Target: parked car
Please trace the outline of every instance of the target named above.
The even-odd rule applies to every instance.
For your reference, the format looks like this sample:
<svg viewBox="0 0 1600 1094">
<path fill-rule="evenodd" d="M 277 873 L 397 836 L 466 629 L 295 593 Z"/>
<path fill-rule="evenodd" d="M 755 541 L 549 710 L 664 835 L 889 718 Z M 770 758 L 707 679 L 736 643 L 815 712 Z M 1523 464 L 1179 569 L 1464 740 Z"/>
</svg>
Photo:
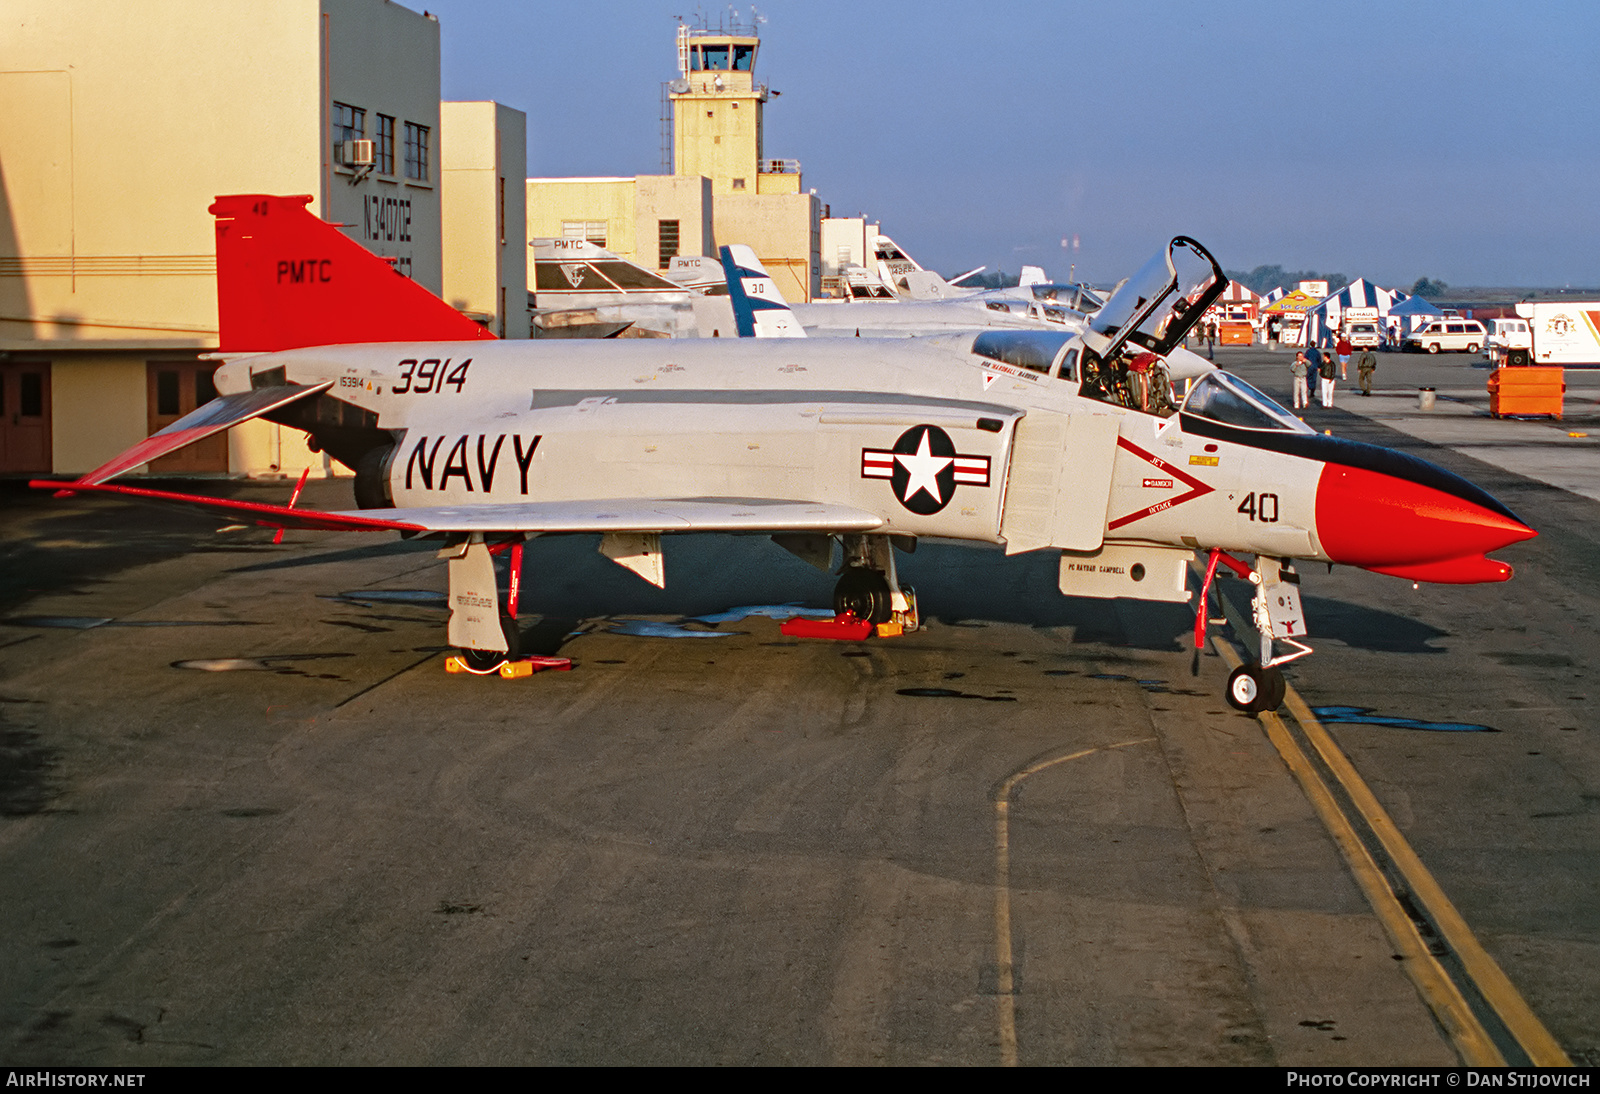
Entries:
<svg viewBox="0 0 1600 1094">
<path fill-rule="evenodd" d="M 1487 332 L 1480 321 L 1449 317 L 1445 319 L 1431 322 L 1407 335 L 1402 348 L 1409 351 L 1434 353 L 1445 352 L 1457 352 L 1478 353 L 1487 343 Z"/>
</svg>

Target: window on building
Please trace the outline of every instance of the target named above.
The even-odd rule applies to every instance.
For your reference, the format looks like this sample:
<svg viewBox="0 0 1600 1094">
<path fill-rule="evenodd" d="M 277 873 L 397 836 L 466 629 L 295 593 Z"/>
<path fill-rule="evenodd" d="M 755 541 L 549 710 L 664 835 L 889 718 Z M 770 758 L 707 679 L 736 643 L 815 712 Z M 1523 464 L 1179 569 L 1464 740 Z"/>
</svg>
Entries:
<svg viewBox="0 0 1600 1094">
<path fill-rule="evenodd" d="M 43 373 L 36 371 L 30 371 L 20 374 L 19 403 L 19 412 L 21 417 L 42 417 L 44 413 L 44 393 Z"/>
<path fill-rule="evenodd" d="M 658 225 L 658 268 L 665 269 L 669 267 L 671 259 L 679 255 L 680 229 L 680 220 L 659 220 Z"/>
<path fill-rule="evenodd" d="M 334 163 L 344 165 L 344 142 L 352 140 L 365 139 L 365 110 L 351 105 L 334 102 L 332 108 L 332 158 Z"/>
<path fill-rule="evenodd" d="M 746 187 L 746 180 L 743 178 L 734 178 L 731 182 L 731 188 L 734 190 L 744 190 Z"/>
<path fill-rule="evenodd" d="M 607 246 L 607 221 L 563 221 L 562 237 L 566 239 L 582 239 L 590 243 L 603 248 Z"/>
<path fill-rule="evenodd" d="M 394 161 L 395 118 L 377 113 L 375 117 L 374 144 L 375 169 L 379 174 L 390 175 L 395 174 Z"/>
<path fill-rule="evenodd" d="M 157 387 L 156 411 L 160 416 L 177 416 L 181 415 L 180 374 L 175 370 L 161 370 L 156 373 Z"/>
<path fill-rule="evenodd" d="M 506 181 L 505 177 L 498 177 L 497 225 L 500 246 L 505 246 L 507 241 L 506 236 Z"/>
<path fill-rule="evenodd" d="M 430 176 L 429 155 L 430 128 L 406 121 L 404 125 L 404 134 L 405 178 L 427 182 Z"/>
<path fill-rule="evenodd" d="M 215 386 L 213 372 L 203 367 L 194 373 L 195 398 L 196 407 L 205 405 L 218 397 L 218 393 Z"/>
</svg>

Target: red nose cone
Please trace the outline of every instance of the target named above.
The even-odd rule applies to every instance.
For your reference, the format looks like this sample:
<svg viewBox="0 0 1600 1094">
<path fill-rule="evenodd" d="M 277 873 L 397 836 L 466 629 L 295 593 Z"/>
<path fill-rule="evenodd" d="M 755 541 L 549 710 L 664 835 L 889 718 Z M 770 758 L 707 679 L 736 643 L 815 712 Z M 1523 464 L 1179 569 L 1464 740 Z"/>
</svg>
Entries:
<svg viewBox="0 0 1600 1094">
<path fill-rule="evenodd" d="M 1327 463 L 1319 480 L 1316 505 L 1317 533 L 1325 553 L 1336 562 L 1420 581 L 1467 583 L 1505 580 L 1511 576 L 1510 566 L 1484 557 L 1485 553 L 1532 537 L 1538 533 L 1513 517 L 1436 488 L 1379 472 Z"/>
</svg>

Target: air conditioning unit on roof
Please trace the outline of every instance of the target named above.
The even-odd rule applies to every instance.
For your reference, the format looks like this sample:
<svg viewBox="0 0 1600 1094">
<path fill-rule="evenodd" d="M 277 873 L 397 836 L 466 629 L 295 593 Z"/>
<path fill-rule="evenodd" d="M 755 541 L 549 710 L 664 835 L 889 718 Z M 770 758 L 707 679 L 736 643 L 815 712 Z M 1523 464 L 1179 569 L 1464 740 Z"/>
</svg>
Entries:
<svg viewBox="0 0 1600 1094">
<path fill-rule="evenodd" d="M 369 139 L 345 140 L 341 145 L 341 162 L 347 166 L 372 166 L 375 162 L 374 141 Z"/>
</svg>

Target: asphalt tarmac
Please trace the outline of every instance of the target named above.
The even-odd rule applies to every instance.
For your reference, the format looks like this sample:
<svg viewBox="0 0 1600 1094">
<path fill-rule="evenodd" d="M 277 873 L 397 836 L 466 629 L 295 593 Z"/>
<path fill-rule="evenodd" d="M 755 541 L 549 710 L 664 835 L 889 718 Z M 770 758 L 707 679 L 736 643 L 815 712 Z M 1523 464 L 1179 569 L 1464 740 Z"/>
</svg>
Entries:
<svg viewBox="0 0 1600 1094">
<path fill-rule="evenodd" d="M 11 928 L 0 936 L 0 1063 L 141 1066 L 193 1063 L 1000 1063 L 1010 1047 L 1021 1064 L 1451 1064 L 1457 1057 L 1299 787 L 1256 721 L 1224 705 L 1222 659 L 1208 655 L 1190 676 L 1189 615 L 1176 607 L 1064 600 L 1050 560 L 933 544 L 899 560 L 929 622 L 918 634 L 854 644 L 786 638 L 766 615 L 696 623 L 731 608 L 827 603 L 832 581 L 761 538 L 686 537 L 669 542 L 664 593 L 601 558 L 592 536 L 535 540 L 526 551 L 523 624 L 530 647 L 573 658 L 574 670 L 512 681 L 445 674 L 441 564 L 426 546 L 352 534 L 215 532 L 216 520 L 89 499 L 32 498 L 7 483 L 0 515 L 0 892 Z M 1417 452 L 1486 485 L 1542 534 L 1501 554 L 1519 571 L 1505 586 L 1428 587 L 1345 569 L 1303 576 L 1315 654 L 1289 670 L 1475 933 L 1574 1061 L 1600 1060 L 1600 783 L 1592 712 L 1600 503 L 1414 437 L 1398 402 L 1390 422 L 1335 409 L 1311 424 Z M 1245 350 L 1238 370 L 1271 389 L 1283 359 Z M 347 484 L 311 484 L 304 505 L 344 508 Z M 228 485 L 239 496 L 279 499 L 289 484 Z"/>
</svg>

